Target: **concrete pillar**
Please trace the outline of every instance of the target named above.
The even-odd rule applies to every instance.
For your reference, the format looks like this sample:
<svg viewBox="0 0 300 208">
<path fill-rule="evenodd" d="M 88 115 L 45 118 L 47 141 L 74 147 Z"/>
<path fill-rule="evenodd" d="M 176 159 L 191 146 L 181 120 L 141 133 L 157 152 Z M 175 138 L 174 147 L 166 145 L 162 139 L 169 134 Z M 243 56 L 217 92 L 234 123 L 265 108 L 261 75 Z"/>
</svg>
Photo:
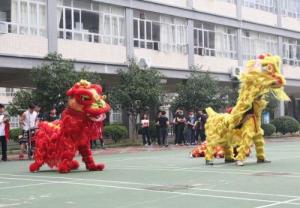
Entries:
<svg viewBox="0 0 300 208">
<path fill-rule="evenodd" d="M 52 53 L 57 52 L 58 48 L 58 39 L 57 37 L 58 33 L 57 26 L 58 28 L 57 19 L 57 0 L 47 0 L 47 27 L 48 45 L 48 53 Z"/>
<path fill-rule="evenodd" d="M 133 9 L 129 8 L 126 8 L 125 12 L 126 24 L 126 52 L 127 58 L 132 58 L 134 57 L 133 36 Z"/>
<path fill-rule="evenodd" d="M 188 42 L 187 40 L 188 44 L 188 66 L 190 67 L 194 65 L 195 64 L 194 61 L 194 21 L 190 19 L 188 21 L 187 32 L 188 36 L 187 34 Z"/>
<path fill-rule="evenodd" d="M 242 35 L 242 29 L 240 28 L 238 28 L 237 33 L 237 54 L 238 64 L 239 66 L 243 66 L 243 54 L 244 48 L 243 50 Z"/>
<path fill-rule="evenodd" d="M 238 20 L 242 20 L 242 0 L 237 0 L 236 5 L 236 12 L 237 18 Z"/>
<path fill-rule="evenodd" d="M 285 114 L 285 110 L 284 101 L 277 101 L 278 103 L 277 110 L 276 108 L 275 114 L 275 118 L 282 116 L 286 115 Z"/>
<path fill-rule="evenodd" d="M 276 3 L 277 11 L 277 27 L 280 27 L 281 29 L 282 25 L 282 9 L 281 11 L 282 7 L 282 0 L 278 0 L 274 3 Z"/>
</svg>

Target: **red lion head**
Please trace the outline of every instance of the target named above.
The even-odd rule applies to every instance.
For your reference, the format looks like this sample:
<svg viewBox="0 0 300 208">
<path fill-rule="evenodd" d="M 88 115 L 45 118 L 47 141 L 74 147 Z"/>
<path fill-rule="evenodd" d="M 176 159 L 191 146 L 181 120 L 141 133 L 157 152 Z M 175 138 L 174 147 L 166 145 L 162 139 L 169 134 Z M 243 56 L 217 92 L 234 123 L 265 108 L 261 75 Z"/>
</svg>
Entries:
<svg viewBox="0 0 300 208">
<path fill-rule="evenodd" d="M 105 101 L 106 96 L 102 95 L 102 88 L 101 86 L 96 84 L 92 84 L 89 82 L 85 80 L 81 80 L 80 82 L 75 83 L 73 87 L 67 91 L 67 96 L 69 96 L 68 105 L 68 107 L 76 111 L 84 113 L 88 116 L 91 120 L 96 121 L 102 120 L 101 115 L 105 114 L 105 113 L 109 112 L 110 108 L 109 103 L 108 105 Z"/>
</svg>

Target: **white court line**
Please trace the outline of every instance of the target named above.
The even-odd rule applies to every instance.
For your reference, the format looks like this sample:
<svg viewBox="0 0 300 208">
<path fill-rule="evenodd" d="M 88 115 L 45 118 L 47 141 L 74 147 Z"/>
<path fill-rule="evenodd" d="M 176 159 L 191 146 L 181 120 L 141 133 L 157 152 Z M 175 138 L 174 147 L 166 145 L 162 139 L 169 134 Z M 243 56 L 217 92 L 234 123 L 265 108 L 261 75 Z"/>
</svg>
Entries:
<svg viewBox="0 0 300 208">
<path fill-rule="evenodd" d="M 146 186 L 163 186 L 163 184 L 154 184 L 133 182 L 125 181 L 106 180 L 92 179 L 73 178 L 69 177 L 46 176 L 42 176 L 36 175 L 35 176 L 31 175 L 25 175 L 5 174 L 0 174 L 0 175 L 4 175 L 16 177 L 24 177 L 24 176 L 33 178 L 37 178 L 56 179 L 62 179 L 79 181 L 102 182 L 110 183 L 123 184 L 141 185 Z M 267 196 L 274 196 L 290 198 L 300 197 L 300 196 L 287 195 L 279 194 L 257 193 L 259 192 L 246 192 L 230 190 L 210 189 L 195 188 L 197 187 L 193 188 L 189 188 L 191 189 L 203 191 L 207 191 L 225 193 L 229 193 L 246 194 L 250 195 Z M 200 186 L 204 184 L 202 184 L 194 184 L 191 186 Z"/>
<path fill-rule="evenodd" d="M 37 179 L 20 178 L 4 177 L 0 177 L 0 178 L 8 180 L 17 180 L 38 181 L 43 181 L 49 183 L 61 184 L 78 185 L 94 187 L 111 188 L 128 190 L 139 191 L 153 192 L 160 193 L 175 194 L 183 196 L 192 196 L 205 197 L 214 198 L 229 199 L 236 200 L 249 201 L 264 202 L 275 203 L 279 203 L 280 201 L 267 200 L 251 198 L 241 197 L 220 196 L 205 194 L 199 194 L 195 193 L 183 192 L 173 191 L 155 190 L 144 188 L 140 188 L 121 186 L 117 186 L 100 184 L 96 184 L 82 183 L 77 182 L 57 181 L 53 181 Z M 290 204 L 300 205 L 300 203 L 287 203 Z"/>
<path fill-rule="evenodd" d="M 294 201 L 300 200 L 300 197 L 297 198 L 285 201 L 272 203 L 272 204 L 265 205 L 256 207 L 254 208 L 263 208 L 275 206 L 282 204 L 293 204 L 295 203 L 290 203 Z"/>
<path fill-rule="evenodd" d="M 30 184 L 24 185 L 14 186 L 4 187 L 0 187 L 0 190 L 12 189 L 17 188 L 31 187 L 35 186 L 39 186 L 43 185 L 54 184 L 52 183 L 39 183 L 37 184 Z"/>
<path fill-rule="evenodd" d="M 32 173 L 31 175 L 27 174 L 23 175 L 9 174 L 0 174 L 0 176 L 7 176 L 20 177 L 27 176 L 25 177 L 38 178 L 55 179 L 59 179 L 74 180 L 83 181 L 87 181 L 96 182 L 94 181 L 103 182 L 114 183 L 121 184 L 138 185 L 158 186 L 161 186 L 161 184 L 148 184 L 135 182 L 125 181 L 107 180 L 95 179 L 91 179 L 75 178 L 67 177 L 47 176 L 33 175 Z"/>
<path fill-rule="evenodd" d="M 241 194 L 250 195 L 267 196 L 282 197 L 289 198 L 293 198 L 300 197 L 300 196 L 285 195 L 279 194 L 273 194 L 254 192 L 235 191 L 231 190 L 224 190 L 212 189 L 196 188 L 189 188 L 193 190 L 206 191 L 213 192 L 228 193 L 232 193 Z"/>
</svg>

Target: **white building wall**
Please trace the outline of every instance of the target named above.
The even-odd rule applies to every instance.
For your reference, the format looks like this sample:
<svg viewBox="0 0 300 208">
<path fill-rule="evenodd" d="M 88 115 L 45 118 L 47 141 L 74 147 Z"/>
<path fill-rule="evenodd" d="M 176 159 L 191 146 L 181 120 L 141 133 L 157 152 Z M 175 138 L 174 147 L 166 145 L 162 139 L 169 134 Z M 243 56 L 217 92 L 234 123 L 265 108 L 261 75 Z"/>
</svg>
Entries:
<svg viewBox="0 0 300 208">
<path fill-rule="evenodd" d="M 300 79 L 300 67 L 287 65 L 283 65 L 283 75 L 286 77 L 284 78 L 290 79 L 288 78 L 293 79 Z"/>
<path fill-rule="evenodd" d="M 242 7 L 242 17 L 243 19 L 248 21 L 266 25 L 277 26 L 277 16 L 276 14 L 264 11 L 251 8 L 247 7 Z"/>
<path fill-rule="evenodd" d="M 8 33 L 6 34 L 0 34 L 0 53 L 3 54 L 25 56 L 45 57 L 47 55 L 48 51 L 48 41 L 46 38 L 38 36 L 22 35 Z"/>
<path fill-rule="evenodd" d="M 179 69 L 188 69 L 188 56 L 183 54 L 175 53 L 167 53 L 159 51 L 140 48 L 135 48 L 134 53 L 136 58 L 147 58 L 150 62 L 152 67 L 161 67 Z"/>
<path fill-rule="evenodd" d="M 187 7 L 187 1 L 189 0 L 146 0 L 149 1 L 157 3 L 170 5 L 180 7 Z"/>
<path fill-rule="evenodd" d="M 215 0 L 194 0 L 193 2 L 193 6 L 195 10 L 203 11 L 204 12 L 211 13 L 223 16 L 236 17 L 236 5 L 231 3 L 224 2 Z"/>
<path fill-rule="evenodd" d="M 288 29 L 298 31 L 300 31 L 300 20 L 296 18 L 286 17 L 282 16 L 282 27 Z"/>
<path fill-rule="evenodd" d="M 219 73 L 222 73 L 231 74 L 231 68 L 239 66 L 238 65 L 238 61 L 236 60 L 225 58 L 218 57 L 202 56 L 195 55 L 194 57 L 195 61 L 195 65 L 198 65 L 204 71 Z"/>
<path fill-rule="evenodd" d="M 104 44 L 93 43 L 71 40 L 73 41 L 60 39 L 58 41 L 58 52 L 62 54 L 64 58 L 80 60 L 81 61 L 107 62 L 116 64 L 125 63 L 127 59 L 126 56 L 126 50 L 125 46 L 110 45 Z"/>
</svg>

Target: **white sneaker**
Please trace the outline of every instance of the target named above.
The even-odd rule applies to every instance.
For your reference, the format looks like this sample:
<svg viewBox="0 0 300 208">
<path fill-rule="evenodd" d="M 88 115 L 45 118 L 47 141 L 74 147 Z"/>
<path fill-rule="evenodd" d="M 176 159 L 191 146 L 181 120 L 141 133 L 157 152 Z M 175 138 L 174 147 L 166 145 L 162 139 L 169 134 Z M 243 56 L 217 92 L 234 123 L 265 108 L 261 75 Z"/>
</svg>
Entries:
<svg viewBox="0 0 300 208">
<path fill-rule="evenodd" d="M 236 165 L 239 166 L 244 166 L 244 165 L 243 161 L 236 161 Z"/>
</svg>

